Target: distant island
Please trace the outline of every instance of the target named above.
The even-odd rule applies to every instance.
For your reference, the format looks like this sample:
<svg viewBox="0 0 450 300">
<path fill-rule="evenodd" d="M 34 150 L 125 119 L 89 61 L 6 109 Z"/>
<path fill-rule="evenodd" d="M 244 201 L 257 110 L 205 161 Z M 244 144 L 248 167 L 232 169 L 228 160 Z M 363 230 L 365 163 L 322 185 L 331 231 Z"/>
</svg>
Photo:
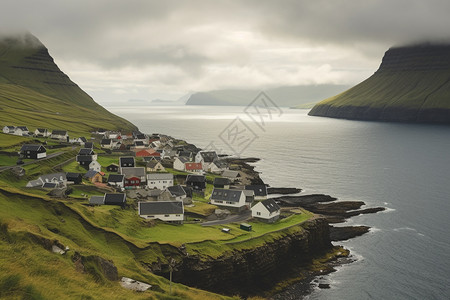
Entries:
<svg viewBox="0 0 450 300">
<path fill-rule="evenodd" d="M 265 92 L 273 101 L 276 105 L 284 107 L 311 108 L 319 101 L 329 96 L 343 91 L 350 87 L 346 85 L 341 85 L 321 84 L 319 85 L 307 85 L 289 86 L 267 89 Z M 204 92 L 199 92 L 192 94 L 186 103 L 186 105 L 201 105 L 224 106 L 246 106 L 253 101 L 256 96 L 260 93 L 260 90 L 252 89 L 225 89 L 223 90 L 216 90 Z"/>
<path fill-rule="evenodd" d="M 359 120 L 407 122 L 420 123 L 450 124 L 450 44 L 421 44 L 411 46 L 395 47 L 388 50 L 385 54 L 379 69 L 369 78 L 359 84 L 344 92 L 321 102 L 314 106 L 308 115 Z"/>
</svg>

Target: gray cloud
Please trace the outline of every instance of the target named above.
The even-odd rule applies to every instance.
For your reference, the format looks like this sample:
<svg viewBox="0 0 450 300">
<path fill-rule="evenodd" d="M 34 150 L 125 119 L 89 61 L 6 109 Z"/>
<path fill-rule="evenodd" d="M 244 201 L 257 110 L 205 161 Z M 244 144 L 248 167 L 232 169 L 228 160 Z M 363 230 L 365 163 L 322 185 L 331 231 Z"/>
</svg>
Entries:
<svg viewBox="0 0 450 300">
<path fill-rule="evenodd" d="M 130 98 L 168 95 L 177 89 L 182 93 L 191 90 L 204 90 L 227 87 L 260 86 L 312 83 L 356 83 L 372 73 L 379 64 L 384 51 L 391 46 L 426 40 L 448 40 L 450 2 L 446 0 L 371 0 L 363 1 L 335 0 L 297 1 L 293 0 L 277 1 L 260 0 L 240 1 L 217 0 L 213 1 L 118 1 L 98 0 L 58 1 L 8 0 L 3 2 L 0 14 L 0 33 L 22 30 L 29 30 L 47 46 L 57 62 L 75 80 L 93 92 L 105 90 L 108 84 L 117 86 L 121 97 L 130 90 Z M 98 80 L 99 76 L 109 79 Z"/>
</svg>

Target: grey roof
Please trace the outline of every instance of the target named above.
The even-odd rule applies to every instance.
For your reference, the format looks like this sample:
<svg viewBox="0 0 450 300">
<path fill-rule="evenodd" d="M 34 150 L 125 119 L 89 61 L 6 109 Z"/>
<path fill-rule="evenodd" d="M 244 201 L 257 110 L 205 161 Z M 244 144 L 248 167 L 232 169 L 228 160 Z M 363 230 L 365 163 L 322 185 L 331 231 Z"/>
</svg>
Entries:
<svg viewBox="0 0 450 300">
<path fill-rule="evenodd" d="M 231 183 L 229 178 L 216 177 L 214 180 L 213 184 L 214 186 L 219 185 L 230 185 Z"/>
<path fill-rule="evenodd" d="M 178 197 L 179 196 L 185 196 L 187 195 L 185 191 L 181 185 L 177 185 L 175 186 L 171 186 L 166 189 L 171 193 L 171 195 Z"/>
<path fill-rule="evenodd" d="M 93 142 L 85 142 L 84 147 L 87 148 L 93 148 Z"/>
<path fill-rule="evenodd" d="M 47 130 L 48 129 L 41 128 L 37 128 L 37 131 L 41 133 L 45 133 Z"/>
<path fill-rule="evenodd" d="M 118 193 L 106 193 L 104 196 L 104 203 L 107 205 L 121 205 L 125 204 L 126 200 L 126 194 Z"/>
<path fill-rule="evenodd" d="M 158 163 L 158 161 L 154 160 L 152 160 L 147 163 L 147 167 L 152 168 L 154 168 Z"/>
<path fill-rule="evenodd" d="M 27 127 L 25 126 L 17 126 L 16 129 L 21 129 L 23 131 L 29 131 Z"/>
<path fill-rule="evenodd" d="M 142 177 L 146 175 L 146 171 L 144 167 L 125 167 L 121 168 L 121 174 L 125 175 L 126 178 L 131 177 Z"/>
<path fill-rule="evenodd" d="M 23 144 L 20 151 L 42 151 L 42 150 L 46 151 L 45 147 L 42 146 L 44 145 L 38 144 Z"/>
<path fill-rule="evenodd" d="M 94 170 L 90 170 L 86 173 L 85 173 L 84 177 L 87 178 L 91 178 L 95 176 L 95 175 L 100 172 L 98 172 Z"/>
<path fill-rule="evenodd" d="M 70 180 L 71 179 L 76 179 L 80 177 L 82 175 L 79 173 L 75 173 L 70 172 L 66 173 L 66 179 Z"/>
<path fill-rule="evenodd" d="M 138 202 L 140 215 L 151 215 L 172 214 L 183 214 L 183 202 L 181 201 L 159 201 L 155 202 Z"/>
<path fill-rule="evenodd" d="M 188 158 L 192 157 L 192 152 L 190 151 L 179 151 L 178 154 L 179 157 L 190 157 Z"/>
<path fill-rule="evenodd" d="M 110 174 L 108 178 L 108 182 L 120 182 L 124 181 L 124 175 L 118 174 Z"/>
<path fill-rule="evenodd" d="M 93 149 L 91 148 L 81 148 L 78 153 L 78 155 L 93 155 L 94 153 Z"/>
<path fill-rule="evenodd" d="M 236 190 L 222 189 L 214 188 L 212 193 L 211 195 L 211 199 L 216 200 L 232 202 L 239 202 L 242 192 L 241 190 Z"/>
<path fill-rule="evenodd" d="M 272 199 L 262 200 L 261 202 L 266 208 L 270 213 L 280 210 L 280 206 Z"/>
<path fill-rule="evenodd" d="M 16 127 L 14 126 L 5 126 L 10 130 L 15 130 Z"/>
<path fill-rule="evenodd" d="M 87 143 L 87 139 L 84 137 L 79 137 L 78 139 L 85 143 L 86 141 Z"/>
<path fill-rule="evenodd" d="M 193 175 L 189 174 L 188 176 L 187 174 L 186 182 L 206 182 L 206 177 L 203 175 Z"/>
<path fill-rule="evenodd" d="M 151 174 L 147 174 L 147 180 L 173 180 L 173 174 L 171 173 L 149 173 Z"/>
<path fill-rule="evenodd" d="M 228 163 L 226 161 L 222 160 L 215 160 L 213 163 L 219 168 L 223 169 L 228 167 Z"/>
<path fill-rule="evenodd" d="M 136 139 L 145 139 L 148 137 L 144 134 L 137 134 L 136 137 Z"/>
<path fill-rule="evenodd" d="M 239 172 L 237 171 L 229 170 L 225 170 L 222 172 L 222 176 L 224 177 L 231 178 L 235 178 L 240 177 Z"/>
<path fill-rule="evenodd" d="M 101 145 L 111 144 L 112 142 L 112 140 L 110 139 L 102 139 L 101 141 Z"/>
<path fill-rule="evenodd" d="M 189 162 L 191 161 L 187 158 L 183 156 L 176 158 L 179 159 L 183 164 L 187 162 Z"/>
<path fill-rule="evenodd" d="M 93 159 L 91 155 L 77 155 L 76 160 L 78 162 L 89 162 L 93 161 Z"/>
<path fill-rule="evenodd" d="M 244 189 L 249 190 L 253 190 L 255 194 L 255 196 L 267 196 L 267 187 L 264 185 L 248 185 L 244 187 L 246 188 Z"/>
<path fill-rule="evenodd" d="M 134 157 L 120 157 L 119 160 L 119 165 L 122 166 L 124 164 L 131 164 L 135 165 L 135 161 Z"/>
<path fill-rule="evenodd" d="M 142 141 L 136 141 L 134 142 L 135 146 L 144 146 L 144 142 Z"/>
<path fill-rule="evenodd" d="M 56 173 L 41 175 L 39 178 L 44 182 L 51 182 L 52 180 L 56 180 L 60 182 L 62 181 L 66 181 L 66 174 L 62 172 L 58 172 L 60 173 Z"/>
<path fill-rule="evenodd" d="M 204 162 L 209 162 L 209 163 L 214 161 L 214 160 L 218 159 L 217 153 L 214 151 L 201 151 L 200 154 L 202 157 Z"/>
<path fill-rule="evenodd" d="M 89 200 L 89 204 L 96 205 L 103 205 L 104 203 L 104 196 L 91 196 Z"/>
</svg>

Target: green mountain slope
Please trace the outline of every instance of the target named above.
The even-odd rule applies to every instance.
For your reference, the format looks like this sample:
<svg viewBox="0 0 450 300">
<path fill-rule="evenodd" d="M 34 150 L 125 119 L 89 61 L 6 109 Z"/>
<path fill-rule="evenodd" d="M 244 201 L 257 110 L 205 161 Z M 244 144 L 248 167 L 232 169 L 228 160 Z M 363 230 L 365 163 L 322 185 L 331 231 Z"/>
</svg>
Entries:
<svg viewBox="0 0 450 300">
<path fill-rule="evenodd" d="M 97 128 L 103 128 L 133 130 L 137 128 L 133 124 L 109 112 L 97 103 L 58 68 L 53 59 L 49 54 L 47 48 L 35 37 L 30 34 L 25 34 L 20 36 L 6 37 L 0 38 L 0 114 L 1 126 L 8 125 L 26 125 L 32 128 L 37 127 L 43 127 L 51 129 L 66 129 L 73 133 L 85 133 Z"/>
<path fill-rule="evenodd" d="M 300 106 L 297 108 L 311 108 L 319 101 L 324 98 L 342 91 L 348 88 L 348 86 L 342 85 L 305 85 L 301 86 L 288 86 L 269 89 L 265 93 L 279 106 Z M 260 90 L 246 89 L 228 89 L 226 90 L 218 90 L 206 92 L 199 92 L 191 95 L 186 104 L 187 105 L 205 105 L 228 106 L 245 106 L 252 102 L 256 96 L 260 93 Z"/>
<path fill-rule="evenodd" d="M 362 120 L 410 122 L 450 124 L 450 45 L 436 45 L 424 44 L 420 45 L 391 48 L 386 52 L 379 69 L 369 78 L 349 90 L 320 102 L 310 111 L 309 115 Z"/>
</svg>

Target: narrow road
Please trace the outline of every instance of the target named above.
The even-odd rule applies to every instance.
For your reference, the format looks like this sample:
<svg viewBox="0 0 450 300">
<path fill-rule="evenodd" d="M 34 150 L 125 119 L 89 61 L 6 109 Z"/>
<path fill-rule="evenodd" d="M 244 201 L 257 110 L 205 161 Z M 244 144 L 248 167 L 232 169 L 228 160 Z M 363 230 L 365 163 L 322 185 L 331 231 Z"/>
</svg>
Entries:
<svg viewBox="0 0 450 300">
<path fill-rule="evenodd" d="M 231 215 L 224 219 L 211 221 L 205 222 L 200 225 L 204 226 L 222 225 L 236 222 L 242 222 L 247 220 L 251 218 L 251 211 L 249 210 L 247 210 L 237 215 Z"/>
</svg>

